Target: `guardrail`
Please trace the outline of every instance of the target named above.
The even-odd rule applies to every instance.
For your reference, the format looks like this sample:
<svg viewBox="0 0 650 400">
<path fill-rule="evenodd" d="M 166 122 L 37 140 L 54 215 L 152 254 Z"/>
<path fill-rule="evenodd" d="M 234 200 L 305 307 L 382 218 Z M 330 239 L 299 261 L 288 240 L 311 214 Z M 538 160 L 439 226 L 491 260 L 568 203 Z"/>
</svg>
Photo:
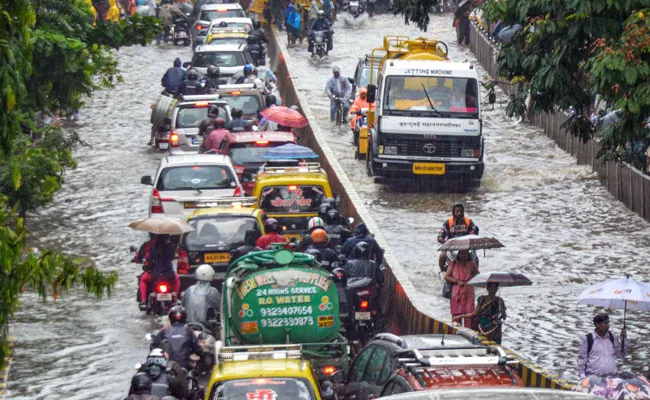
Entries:
<svg viewBox="0 0 650 400">
<path fill-rule="evenodd" d="M 585 143 L 579 138 L 568 133 L 560 127 L 568 118 L 566 114 L 559 112 L 554 114 L 544 113 L 532 116 L 530 123 L 542 129 L 547 136 L 553 139 L 560 148 L 576 157 L 578 165 L 591 165 L 593 171 L 597 172 L 601 183 L 614 196 L 632 210 L 650 222 L 650 177 L 630 165 L 616 162 L 603 161 L 597 158 L 600 145 L 597 140 L 590 140 Z M 496 62 L 498 48 L 492 44 L 485 32 L 473 22 L 470 27 L 470 49 L 484 68 L 493 79 L 499 77 Z M 500 83 L 499 86 L 508 94 L 514 94 L 517 87 L 506 83 Z"/>
<path fill-rule="evenodd" d="M 341 198 L 340 207 L 344 215 L 352 217 L 357 221 L 363 221 L 376 236 L 376 240 L 386 250 L 385 260 L 387 267 L 382 308 L 388 326 L 397 326 L 400 334 L 453 333 L 461 330 L 476 336 L 476 332 L 457 326 L 452 326 L 441 318 L 428 315 L 421 311 L 424 308 L 416 290 L 372 219 L 369 213 L 329 147 L 319 127 L 311 126 L 296 131 L 303 145 L 310 146 L 320 157 L 321 165 L 327 172 L 333 192 L 339 194 Z M 291 74 L 291 61 L 283 52 L 279 40 L 284 40 L 284 35 L 278 36 L 274 29 L 270 34 L 270 41 L 268 51 L 271 69 L 276 73 L 280 94 L 285 106 L 298 105 L 308 120 L 315 120 L 305 97 L 296 90 Z M 527 386 L 545 388 L 569 389 L 571 385 L 545 370 L 522 359 L 511 351 L 505 351 L 519 361 L 518 372 Z M 494 344 L 483 337 L 479 337 L 485 344 Z"/>
</svg>

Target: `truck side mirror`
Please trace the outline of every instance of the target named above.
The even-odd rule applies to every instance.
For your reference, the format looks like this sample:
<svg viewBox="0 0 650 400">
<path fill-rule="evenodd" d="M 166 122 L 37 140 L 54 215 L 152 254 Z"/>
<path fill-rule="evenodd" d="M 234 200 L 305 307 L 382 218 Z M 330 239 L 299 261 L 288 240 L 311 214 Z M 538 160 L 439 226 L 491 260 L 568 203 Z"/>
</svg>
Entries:
<svg viewBox="0 0 650 400">
<path fill-rule="evenodd" d="M 369 84 L 367 88 L 367 99 L 368 103 L 374 103 L 376 100 L 376 94 L 377 86 L 373 84 Z"/>
<path fill-rule="evenodd" d="M 350 84 L 353 85 L 355 84 L 353 83 L 355 83 L 353 78 L 347 77 L 349 78 L 347 78 Z"/>
<path fill-rule="evenodd" d="M 188 61 L 184 63 L 183 62 L 182 67 L 186 69 L 191 66 L 191 62 L 189 61 Z"/>
<path fill-rule="evenodd" d="M 145 176 L 142 176 L 141 179 L 141 184 L 149 185 L 153 185 L 153 181 L 151 176 L 149 175 Z"/>
</svg>

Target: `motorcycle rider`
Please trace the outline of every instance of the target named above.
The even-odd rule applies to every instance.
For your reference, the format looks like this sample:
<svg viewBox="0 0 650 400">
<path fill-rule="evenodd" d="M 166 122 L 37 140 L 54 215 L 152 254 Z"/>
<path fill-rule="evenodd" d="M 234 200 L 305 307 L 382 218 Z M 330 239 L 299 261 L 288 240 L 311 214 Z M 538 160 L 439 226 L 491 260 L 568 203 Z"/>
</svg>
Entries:
<svg viewBox="0 0 650 400">
<path fill-rule="evenodd" d="M 258 42 L 255 36 L 249 35 L 247 39 L 247 43 L 246 50 L 250 55 L 253 60 L 259 65 L 264 65 L 264 57 L 265 57 L 264 53 L 263 48 Z"/>
<path fill-rule="evenodd" d="M 264 30 L 261 26 L 260 21 L 256 20 L 253 23 L 253 29 L 249 35 L 254 38 L 256 43 L 261 47 L 263 57 L 259 60 L 262 62 L 258 65 L 265 65 L 265 57 L 266 53 L 265 51 L 264 44 L 269 44 L 269 40 Z"/>
<path fill-rule="evenodd" d="M 359 223 L 354 230 L 354 236 L 346 240 L 341 250 L 341 254 L 344 254 L 348 260 L 354 259 L 355 255 L 354 250 L 357 244 L 361 242 L 364 242 L 368 244 L 370 249 L 369 255 L 369 259 L 373 260 L 379 264 L 383 261 L 383 251 L 376 241 L 371 235 L 367 227 L 364 223 Z"/>
<path fill-rule="evenodd" d="M 329 236 L 331 247 L 334 248 L 340 244 L 345 243 L 346 240 L 350 238 L 351 234 L 347 220 L 341 216 L 336 208 L 332 207 L 327 212 L 325 220 L 326 225 L 325 229 Z"/>
<path fill-rule="evenodd" d="M 438 235 L 438 242 L 441 244 L 452 238 L 464 236 L 470 234 L 479 234 L 479 229 L 469 217 L 465 216 L 464 211 L 464 204 L 458 203 L 452 207 L 452 215 L 449 219 L 445 221 Z M 446 263 L 447 255 L 445 251 L 442 251 L 439 256 L 439 266 L 441 271 L 446 271 Z"/>
<path fill-rule="evenodd" d="M 352 88 L 350 83 L 347 78 L 341 75 L 339 66 L 335 66 L 333 69 L 333 74 L 327 82 L 325 90 L 327 95 L 331 99 L 330 110 L 331 123 L 335 121 L 337 102 L 336 104 L 336 98 L 340 98 L 343 106 L 343 114 L 342 118 L 345 120 L 349 111 L 349 105 L 348 100 L 350 97 Z"/>
<path fill-rule="evenodd" d="M 320 258 L 319 262 L 323 265 L 324 268 L 331 271 L 334 263 L 338 261 L 338 256 L 337 252 L 327 246 L 329 246 L 329 239 L 327 234 L 325 230 L 321 228 L 316 228 L 318 229 L 313 230 L 310 235 L 312 243 L 306 250 L 313 249 L 320 251 Z"/>
<path fill-rule="evenodd" d="M 220 71 L 219 67 L 214 65 L 210 65 L 207 69 L 207 80 L 204 88 L 205 92 L 210 94 L 215 93 L 219 89 L 219 85 Z"/>
<path fill-rule="evenodd" d="M 230 261 L 230 265 L 239 258 L 251 252 L 259 251 L 263 250 L 256 245 L 257 241 L 260 237 L 260 233 L 256 230 L 247 230 L 245 234 L 245 238 L 244 245 L 239 247 L 232 251 Z"/>
<path fill-rule="evenodd" d="M 243 84 L 249 76 L 254 76 L 254 72 L 253 67 L 251 64 L 245 64 L 243 68 L 243 75 L 238 78 L 235 83 L 238 84 Z M 257 78 L 257 76 L 254 77 Z"/>
<path fill-rule="evenodd" d="M 199 323 L 213 332 L 216 332 L 209 320 L 209 310 L 213 310 L 215 318 L 220 309 L 221 292 L 210 285 L 215 275 L 214 269 L 211 265 L 203 264 L 196 269 L 196 277 L 198 281 L 195 285 L 190 286 L 183 294 L 182 304 L 186 311 L 187 315 L 187 321 L 191 323 Z"/>
<path fill-rule="evenodd" d="M 177 93 L 177 97 L 181 97 L 185 95 L 199 95 L 204 93 L 204 89 L 199 80 L 199 74 L 195 69 L 190 69 L 187 73 L 187 79 L 179 87 Z"/>
<path fill-rule="evenodd" d="M 380 285 L 384 283 L 384 275 L 376 262 L 370 259 L 370 245 L 365 242 L 358 242 L 354 248 L 354 258 L 348 261 L 343 267 L 347 274 L 348 279 L 353 278 L 361 278 L 365 277 L 370 278 L 377 284 Z"/>
<path fill-rule="evenodd" d="M 130 388 L 128 396 L 122 400 L 160 400 L 160 398 L 156 396 L 151 396 L 152 381 L 148 374 L 144 372 L 137 372 L 132 379 Z"/>
<path fill-rule="evenodd" d="M 184 368 L 188 370 L 191 370 L 190 359 L 191 354 L 202 355 L 203 350 L 193 330 L 185 325 L 187 318 L 186 310 L 180 305 L 176 305 L 170 309 L 168 316 L 172 326 L 162 329 L 152 340 L 151 349 L 161 348 L 163 341 L 167 341 L 171 346 L 171 350 L 170 358 Z"/>
<path fill-rule="evenodd" d="M 235 107 L 231 110 L 231 116 L 232 118 L 227 124 L 225 128 L 231 132 L 237 132 L 250 131 L 252 125 L 250 121 L 243 119 L 243 109 Z"/>
<path fill-rule="evenodd" d="M 219 107 L 215 104 L 211 104 L 208 109 L 207 118 L 200 122 L 199 127 L 198 135 L 202 137 L 206 138 L 206 135 L 210 133 L 213 128 L 214 124 L 214 120 L 219 116 Z"/>
<path fill-rule="evenodd" d="M 361 87 L 358 92 L 358 96 L 350 108 L 350 117 L 351 115 L 350 124 L 351 130 L 354 131 L 355 129 L 356 121 L 360 120 L 364 117 L 360 113 L 362 109 L 369 109 L 372 107 L 374 108 L 375 103 L 373 102 L 372 104 L 367 101 L 367 87 Z"/>
<path fill-rule="evenodd" d="M 264 226 L 266 234 L 260 237 L 257 241 L 256 246 L 264 250 L 268 250 L 272 244 L 277 243 L 288 243 L 287 239 L 280 235 L 282 228 L 277 220 L 273 218 L 267 218 L 264 223 Z"/>
<path fill-rule="evenodd" d="M 327 48 L 325 54 L 328 55 L 328 52 L 333 49 L 332 43 L 330 23 L 325 17 L 325 11 L 319 10 L 317 14 L 317 17 L 310 26 L 308 50 L 311 54 L 313 52 L 314 42 L 314 32 L 319 31 L 324 31 L 324 38 L 327 44 Z"/>
<path fill-rule="evenodd" d="M 139 284 L 141 304 L 140 305 L 141 308 L 146 307 L 146 302 L 148 298 L 149 290 L 149 284 L 154 282 L 159 279 L 163 279 L 168 280 L 171 284 L 171 291 L 177 295 L 180 290 L 180 278 L 173 267 L 172 262 L 176 254 L 177 243 L 171 239 L 169 235 L 158 235 L 152 247 L 147 261 L 147 265 L 150 269 L 141 275 Z"/>
<path fill-rule="evenodd" d="M 311 217 L 308 221 L 308 233 L 303 235 L 300 242 L 294 251 L 299 252 L 304 252 L 307 248 L 313 244 L 311 236 L 311 233 L 318 229 L 325 229 L 326 225 L 323 219 L 319 217 Z"/>
<path fill-rule="evenodd" d="M 178 399 L 185 399 L 189 398 L 189 393 L 187 382 L 187 373 L 175 361 L 168 361 L 168 354 L 159 348 L 152 349 L 148 355 L 146 365 L 141 368 L 140 373 L 145 373 L 151 381 L 151 394 L 157 396 L 156 398 L 164 398 L 169 395 L 173 396 Z"/>
<path fill-rule="evenodd" d="M 167 38 L 170 32 L 171 27 L 175 19 L 181 20 L 182 19 L 187 19 L 186 15 L 183 12 L 178 6 L 177 4 L 162 4 L 158 9 L 158 19 L 163 30 L 163 40 L 167 43 Z"/>
<path fill-rule="evenodd" d="M 218 153 L 221 151 L 220 147 L 223 140 L 229 132 L 229 131 L 225 129 L 226 123 L 224 119 L 217 117 L 214 121 L 213 125 L 213 129 L 205 139 L 199 148 L 200 152 L 214 151 Z"/>
<path fill-rule="evenodd" d="M 173 63 L 173 67 L 169 68 L 164 75 L 161 80 L 161 84 L 165 89 L 166 92 L 171 94 L 175 93 L 180 86 L 187 78 L 186 71 L 182 67 L 182 62 L 180 58 L 176 58 Z"/>
</svg>

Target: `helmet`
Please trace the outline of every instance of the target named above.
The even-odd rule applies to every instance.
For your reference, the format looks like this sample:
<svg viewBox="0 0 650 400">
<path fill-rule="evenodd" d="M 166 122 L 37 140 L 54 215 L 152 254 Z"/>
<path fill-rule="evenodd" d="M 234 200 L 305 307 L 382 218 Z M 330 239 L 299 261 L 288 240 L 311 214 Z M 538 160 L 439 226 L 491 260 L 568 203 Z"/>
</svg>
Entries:
<svg viewBox="0 0 650 400">
<path fill-rule="evenodd" d="M 332 71 L 334 72 L 332 73 L 340 73 L 340 68 L 338 66 L 334 66 Z"/>
<path fill-rule="evenodd" d="M 259 29 L 260 27 L 260 21 L 258 20 L 254 20 L 253 23 L 253 28 L 255 29 Z"/>
<path fill-rule="evenodd" d="M 335 199 L 333 198 L 327 198 L 322 202 L 329 204 L 331 208 L 337 209 L 337 203 Z"/>
<path fill-rule="evenodd" d="M 319 215 L 321 218 L 326 219 L 329 210 L 333 208 L 331 206 L 329 203 L 322 203 L 319 207 Z"/>
<path fill-rule="evenodd" d="M 207 73 L 210 78 L 219 78 L 220 76 L 220 69 L 219 67 L 214 65 L 210 65 L 207 70 Z"/>
<path fill-rule="evenodd" d="M 318 217 L 313 217 L 309 219 L 308 224 L 308 230 L 311 231 L 312 229 L 325 226 L 325 224 L 322 218 Z"/>
<path fill-rule="evenodd" d="M 173 324 L 178 322 L 179 323 L 185 323 L 187 318 L 187 315 L 185 310 L 183 306 L 178 305 L 171 308 L 169 314 L 168 314 L 170 322 Z"/>
<path fill-rule="evenodd" d="M 243 110 L 241 108 L 235 107 L 231 109 L 231 116 L 233 119 L 236 118 L 241 118 L 243 114 Z"/>
<path fill-rule="evenodd" d="M 323 10 L 319 10 L 318 13 L 318 17 L 320 18 L 324 18 L 325 16 L 325 12 Z"/>
<path fill-rule="evenodd" d="M 278 232 L 278 231 L 280 227 L 279 223 L 276 219 L 272 218 L 269 218 L 265 220 L 264 225 L 266 231 L 269 232 Z"/>
<path fill-rule="evenodd" d="M 138 372 L 133 377 L 131 381 L 131 388 L 130 392 L 133 394 L 150 394 L 152 386 L 152 381 L 148 374 L 144 372 Z"/>
<path fill-rule="evenodd" d="M 199 79 L 199 75 L 197 71 L 193 69 L 190 69 L 187 74 L 187 79 L 190 80 L 195 81 Z"/>
<path fill-rule="evenodd" d="M 363 259 L 365 260 L 369 259 L 370 249 L 370 245 L 369 247 L 368 243 L 362 241 L 357 244 L 354 249 L 354 255 L 355 259 Z"/>
<path fill-rule="evenodd" d="M 243 71 L 245 75 L 246 75 L 250 74 L 253 70 L 253 66 L 250 64 L 246 64 L 244 67 Z"/>
<path fill-rule="evenodd" d="M 206 264 L 201 264 L 196 270 L 196 277 L 198 281 L 205 281 L 210 282 L 214 279 L 215 273 L 214 268 L 210 265 Z"/>
<path fill-rule="evenodd" d="M 168 355 L 161 349 L 157 348 L 152 350 L 147 358 L 147 368 L 146 366 L 147 373 L 151 378 L 156 379 L 167 369 L 167 363 Z"/>
<path fill-rule="evenodd" d="M 307 248 L 309 249 L 305 250 L 305 254 L 308 254 L 313 256 L 316 260 L 316 261 L 321 262 L 321 253 L 319 250 L 312 248 Z"/>
<path fill-rule="evenodd" d="M 208 117 L 217 118 L 220 112 L 219 107 L 219 106 L 215 104 L 211 104 L 209 107 L 208 112 Z"/>
<path fill-rule="evenodd" d="M 313 243 L 326 243 L 328 240 L 328 236 L 325 230 L 318 228 L 320 229 L 315 229 L 311 234 L 311 238 Z"/>
<path fill-rule="evenodd" d="M 257 40 L 256 39 L 253 35 L 249 35 L 247 38 L 247 44 L 255 44 Z"/>
<path fill-rule="evenodd" d="M 332 208 L 328 211 L 326 220 L 328 221 L 328 224 L 333 224 L 335 225 L 340 223 L 340 216 L 338 210 Z"/>
</svg>

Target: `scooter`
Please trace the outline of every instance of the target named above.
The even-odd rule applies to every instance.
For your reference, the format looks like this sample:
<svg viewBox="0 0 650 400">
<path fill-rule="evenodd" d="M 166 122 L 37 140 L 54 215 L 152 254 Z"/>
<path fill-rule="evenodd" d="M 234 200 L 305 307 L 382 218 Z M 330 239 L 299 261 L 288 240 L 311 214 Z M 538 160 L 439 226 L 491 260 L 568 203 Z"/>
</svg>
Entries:
<svg viewBox="0 0 650 400">
<path fill-rule="evenodd" d="M 352 302 L 354 309 L 354 324 L 356 332 L 361 343 L 364 347 L 368 343 L 381 328 L 383 324 L 377 302 L 377 284 L 370 278 L 365 277 L 363 278 L 352 278 L 347 281 L 346 289 Z"/>
<path fill-rule="evenodd" d="M 187 19 L 174 19 L 173 25 L 171 31 L 171 35 L 174 45 L 178 46 L 182 44 L 184 46 L 188 46 L 191 44 L 191 40 L 189 32 L 189 23 Z"/>
</svg>

